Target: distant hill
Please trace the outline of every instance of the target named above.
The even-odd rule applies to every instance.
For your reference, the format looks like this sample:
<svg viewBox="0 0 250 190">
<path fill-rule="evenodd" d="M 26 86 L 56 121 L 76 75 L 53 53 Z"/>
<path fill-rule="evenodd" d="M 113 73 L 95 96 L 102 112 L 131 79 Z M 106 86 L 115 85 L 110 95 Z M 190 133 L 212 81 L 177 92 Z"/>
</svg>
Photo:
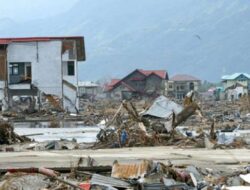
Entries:
<svg viewBox="0 0 250 190">
<path fill-rule="evenodd" d="M 179 73 L 187 73 L 206 80 L 215 81 L 220 79 L 221 75 L 238 71 L 250 72 L 250 1 L 246 0 L 234 0 L 232 1 L 224 0 L 217 1 L 205 0 L 103 0 L 99 1 L 95 0 L 81 0 L 69 11 L 49 19 L 36 20 L 23 23 L 17 23 L 8 19 L 0 20 L 0 31 L 0 36 L 36 36 L 59 35 L 84 35 L 86 41 L 87 61 L 80 65 L 80 79 L 85 80 L 96 80 L 105 76 L 116 77 L 122 77 L 135 68 L 152 69 L 164 69 L 168 70 L 170 76 Z"/>
</svg>

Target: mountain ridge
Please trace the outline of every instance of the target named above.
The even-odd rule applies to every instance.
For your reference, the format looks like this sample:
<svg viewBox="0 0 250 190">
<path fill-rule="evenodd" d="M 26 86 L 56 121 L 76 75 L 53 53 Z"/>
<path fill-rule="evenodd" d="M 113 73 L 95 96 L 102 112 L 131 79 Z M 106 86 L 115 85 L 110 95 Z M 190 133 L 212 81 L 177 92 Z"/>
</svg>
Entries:
<svg viewBox="0 0 250 190">
<path fill-rule="evenodd" d="M 121 78 L 131 71 L 137 68 L 150 69 L 164 69 L 168 71 L 170 76 L 179 73 L 183 73 L 190 74 L 205 80 L 214 81 L 220 80 L 221 75 L 242 71 L 249 72 L 250 48 L 250 39 L 248 35 L 250 31 L 250 2 L 243 0 L 228 1 L 226 0 L 217 1 L 179 0 L 172 1 L 168 0 L 143 0 L 143 2 L 138 0 L 105 0 L 101 1 L 85 0 L 79 0 L 72 9 L 49 19 L 43 19 L 35 20 L 23 23 L 13 23 L 0 30 L 0 36 L 30 36 L 81 35 L 85 36 L 87 59 L 79 68 L 80 80 L 97 80 L 104 77 L 108 77 Z"/>
</svg>

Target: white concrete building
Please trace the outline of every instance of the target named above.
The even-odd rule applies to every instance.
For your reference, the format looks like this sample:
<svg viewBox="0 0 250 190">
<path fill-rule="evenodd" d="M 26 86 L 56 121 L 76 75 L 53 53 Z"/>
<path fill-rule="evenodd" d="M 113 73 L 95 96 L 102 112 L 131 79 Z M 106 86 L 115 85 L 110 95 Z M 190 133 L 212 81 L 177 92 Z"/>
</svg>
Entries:
<svg viewBox="0 0 250 190">
<path fill-rule="evenodd" d="M 94 82 L 90 81 L 79 81 L 78 84 L 78 92 L 80 97 L 85 96 L 96 96 L 98 94 L 102 93 L 102 87 L 98 84 Z"/>
<path fill-rule="evenodd" d="M 0 38 L 0 98 L 5 98 L 9 106 L 11 106 L 12 98 L 14 96 L 34 96 L 40 98 L 40 94 L 58 96 L 62 101 L 62 107 L 66 110 L 74 112 L 78 109 L 77 84 L 78 84 L 78 61 L 85 61 L 84 38 L 83 37 L 76 37 L 43 37 L 21 38 Z"/>
</svg>

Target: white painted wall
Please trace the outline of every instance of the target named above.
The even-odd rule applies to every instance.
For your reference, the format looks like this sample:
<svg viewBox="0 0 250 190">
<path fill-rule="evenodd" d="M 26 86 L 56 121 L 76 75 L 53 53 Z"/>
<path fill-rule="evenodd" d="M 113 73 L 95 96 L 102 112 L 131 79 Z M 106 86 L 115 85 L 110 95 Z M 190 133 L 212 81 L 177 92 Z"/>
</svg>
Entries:
<svg viewBox="0 0 250 190">
<path fill-rule="evenodd" d="M 49 42 L 39 42 L 38 51 L 39 53 L 38 62 L 32 65 L 32 83 L 36 85 L 37 83 L 38 88 L 42 91 L 48 94 L 58 95 L 56 96 L 62 97 L 62 71 L 61 52 L 62 42 L 60 41 L 51 41 Z"/>
<path fill-rule="evenodd" d="M 29 43 L 13 43 L 8 45 L 7 52 L 7 61 L 10 62 L 30 62 L 35 63 L 36 61 L 36 55 L 37 51 L 36 46 L 36 42 L 31 42 Z"/>
<path fill-rule="evenodd" d="M 64 105 L 64 109 L 69 111 L 72 112 L 76 112 L 76 109 L 75 108 L 79 109 L 79 101 L 77 97 L 77 91 L 74 90 L 70 88 L 67 85 L 63 85 L 64 95 L 63 101 Z M 68 100 L 69 98 L 70 100 L 70 101 Z"/>
<path fill-rule="evenodd" d="M 13 43 L 8 46 L 7 53 L 7 59 L 8 63 L 13 62 L 31 62 L 32 72 L 32 83 L 39 88 L 39 89 L 47 94 L 52 94 L 57 96 L 62 97 L 62 82 L 61 59 L 61 53 L 62 41 L 50 41 L 48 42 L 40 42 L 18 43 Z"/>
<path fill-rule="evenodd" d="M 227 92 L 227 96 L 228 100 L 237 100 L 240 98 L 240 93 L 242 97 L 244 94 L 248 94 L 248 90 L 242 87 L 237 87 L 234 89 L 228 89 Z M 232 98 L 233 95 L 233 99 Z"/>
</svg>

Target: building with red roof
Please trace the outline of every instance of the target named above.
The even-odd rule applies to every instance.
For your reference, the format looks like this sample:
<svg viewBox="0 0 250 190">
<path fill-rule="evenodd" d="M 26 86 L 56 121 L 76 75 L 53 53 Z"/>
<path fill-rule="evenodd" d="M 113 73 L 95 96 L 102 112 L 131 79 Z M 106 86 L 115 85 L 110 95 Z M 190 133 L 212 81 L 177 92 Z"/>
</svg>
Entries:
<svg viewBox="0 0 250 190">
<path fill-rule="evenodd" d="M 129 99 L 135 97 L 156 96 L 163 94 L 164 94 L 165 90 L 165 84 L 168 79 L 168 75 L 167 71 L 163 70 L 150 70 L 136 69 L 123 78 L 119 80 L 120 79 L 113 79 L 110 83 L 106 85 L 106 92 L 108 96 L 108 97 L 118 99 Z"/>
<path fill-rule="evenodd" d="M 168 82 L 167 83 L 167 94 L 172 97 L 179 99 L 183 99 L 186 95 L 186 94 L 192 90 L 194 91 L 198 91 L 201 85 L 201 80 L 193 76 L 185 74 L 177 74 L 170 78 Z"/>
<path fill-rule="evenodd" d="M 85 61 L 84 37 L 80 36 L 63 36 L 59 37 L 33 37 L 11 38 L 0 38 L 0 101 L 5 97 L 7 104 L 6 106 L 11 107 L 14 96 L 28 96 L 37 97 L 38 100 L 43 100 L 42 96 L 58 97 L 58 99 L 62 100 L 60 106 L 66 110 L 73 112 L 77 111 L 77 101 L 77 91 L 78 77 L 77 75 L 78 61 Z"/>
</svg>

